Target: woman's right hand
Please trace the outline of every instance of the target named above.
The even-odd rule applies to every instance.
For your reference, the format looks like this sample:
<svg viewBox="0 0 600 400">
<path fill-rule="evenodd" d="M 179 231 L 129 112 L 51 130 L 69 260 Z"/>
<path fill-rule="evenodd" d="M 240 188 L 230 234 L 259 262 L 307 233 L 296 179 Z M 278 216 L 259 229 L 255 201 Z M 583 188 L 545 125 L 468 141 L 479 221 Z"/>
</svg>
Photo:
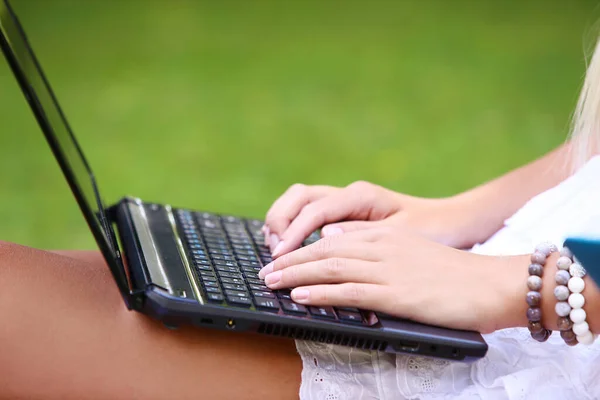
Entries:
<svg viewBox="0 0 600 400">
<path fill-rule="evenodd" d="M 360 181 L 343 188 L 327 186 L 310 186 L 299 184 L 291 186 L 272 206 L 266 215 L 265 228 L 266 241 L 275 258 L 298 248 L 306 237 L 322 226 L 322 235 L 327 236 L 352 231 L 380 226 L 405 227 L 440 243 L 456 247 L 467 247 L 474 243 L 469 232 L 470 226 L 474 225 L 470 216 L 470 208 L 456 198 L 429 199 L 404 195 L 367 182 Z"/>
</svg>

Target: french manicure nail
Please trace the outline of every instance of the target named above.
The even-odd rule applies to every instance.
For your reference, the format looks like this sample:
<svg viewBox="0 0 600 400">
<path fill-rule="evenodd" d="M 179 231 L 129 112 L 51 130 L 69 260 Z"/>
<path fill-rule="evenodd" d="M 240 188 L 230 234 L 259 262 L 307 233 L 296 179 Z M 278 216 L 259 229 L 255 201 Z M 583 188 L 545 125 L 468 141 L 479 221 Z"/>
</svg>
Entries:
<svg viewBox="0 0 600 400">
<path fill-rule="evenodd" d="M 339 235 L 344 233 L 342 229 L 338 227 L 332 226 L 326 226 L 328 227 L 324 227 L 322 231 L 324 237 L 325 236 L 330 236 Z"/>
<path fill-rule="evenodd" d="M 295 289 L 291 291 L 291 296 L 293 300 L 298 302 L 302 302 L 307 300 L 309 296 L 309 290 L 305 289 Z"/>
<path fill-rule="evenodd" d="M 279 244 L 280 240 L 277 234 L 274 233 L 269 235 L 269 245 L 271 249 L 273 249 Z"/>
<path fill-rule="evenodd" d="M 258 275 L 260 279 L 264 279 L 266 275 L 271 274 L 269 273 L 273 272 L 273 261 L 265 266 L 259 271 Z"/>
<path fill-rule="evenodd" d="M 277 283 L 281 280 L 282 275 L 282 271 L 276 271 L 269 274 L 265 277 L 265 281 L 266 285 L 273 285 Z"/>
<path fill-rule="evenodd" d="M 280 241 L 275 247 L 272 254 L 273 257 L 278 257 L 282 251 L 284 243 L 284 241 Z"/>
<path fill-rule="evenodd" d="M 268 247 L 270 247 L 270 228 L 267 226 L 266 225 L 264 234 L 265 240 L 265 245 Z"/>
</svg>

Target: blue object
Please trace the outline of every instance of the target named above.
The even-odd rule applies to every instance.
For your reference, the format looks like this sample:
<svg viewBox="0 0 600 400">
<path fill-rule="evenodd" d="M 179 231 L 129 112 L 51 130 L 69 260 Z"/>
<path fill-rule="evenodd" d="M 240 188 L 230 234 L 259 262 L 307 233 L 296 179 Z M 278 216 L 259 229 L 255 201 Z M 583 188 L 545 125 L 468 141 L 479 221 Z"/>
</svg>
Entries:
<svg viewBox="0 0 600 400">
<path fill-rule="evenodd" d="M 596 284 L 600 286 L 600 237 L 598 238 L 567 238 L 564 244 L 574 255 L 581 264 L 586 270 L 589 276 L 594 280 Z"/>
</svg>

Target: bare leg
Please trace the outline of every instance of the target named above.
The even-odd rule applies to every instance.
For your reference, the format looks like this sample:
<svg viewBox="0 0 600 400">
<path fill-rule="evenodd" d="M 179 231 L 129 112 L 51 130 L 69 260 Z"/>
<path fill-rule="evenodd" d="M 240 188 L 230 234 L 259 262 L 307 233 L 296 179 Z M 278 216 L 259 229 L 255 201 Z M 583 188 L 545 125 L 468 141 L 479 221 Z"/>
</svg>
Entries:
<svg viewBox="0 0 600 400">
<path fill-rule="evenodd" d="M 0 242 L 0 377 L 0 398 L 88 399 L 176 398 L 181 399 L 278 399 L 297 398 L 300 381 L 301 361 L 292 341 L 255 335 L 188 328 L 172 331 L 138 313 L 127 311 L 103 260 L 98 252 L 47 252 L 7 243 Z"/>
</svg>

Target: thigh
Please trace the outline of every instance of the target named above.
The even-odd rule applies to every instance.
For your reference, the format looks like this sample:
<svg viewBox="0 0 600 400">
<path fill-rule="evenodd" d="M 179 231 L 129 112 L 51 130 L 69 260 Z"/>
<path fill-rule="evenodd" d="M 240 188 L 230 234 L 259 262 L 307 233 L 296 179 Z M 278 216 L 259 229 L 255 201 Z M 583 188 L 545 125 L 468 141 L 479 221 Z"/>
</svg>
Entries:
<svg viewBox="0 0 600 400">
<path fill-rule="evenodd" d="M 130 399 L 134 398 L 227 399 L 275 399 L 297 398 L 300 384 L 301 362 L 293 341 L 256 335 L 189 328 L 172 331 L 142 315 L 126 310 L 102 257 L 96 252 L 47 252 L 7 243 L 0 243 L 0 354 L 0 398 L 49 398 L 72 399 L 93 398 Z"/>
</svg>

